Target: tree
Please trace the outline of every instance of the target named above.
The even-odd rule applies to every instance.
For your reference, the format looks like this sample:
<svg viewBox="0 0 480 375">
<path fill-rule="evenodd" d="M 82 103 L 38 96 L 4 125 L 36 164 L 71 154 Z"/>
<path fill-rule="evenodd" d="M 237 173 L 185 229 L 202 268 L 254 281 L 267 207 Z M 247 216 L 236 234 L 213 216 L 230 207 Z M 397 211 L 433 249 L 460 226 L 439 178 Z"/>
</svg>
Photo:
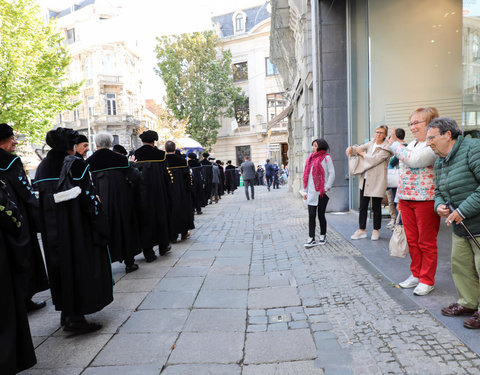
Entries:
<svg viewBox="0 0 480 375">
<path fill-rule="evenodd" d="M 216 142 L 218 130 L 221 126 L 219 117 L 235 117 L 234 108 L 236 103 L 245 102 L 245 97 L 239 88 L 235 87 L 233 83 L 230 51 L 217 51 L 219 41 L 218 37 L 211 31 L 188 34 L 158 37 L 156 49 L 158 63 L 157 73 L 164 81 L 166 88 L 166 104 L 177 119 L 182 120 L 188 119 L 187 132 L 207 149 Z"/>
<path fill-rule="evenodd" d="M 42 20 L 39 6 L 35 4 L 30 0 L 0 0 L 0 122 L 8 123 L 14 128 L 16 132 L 24 134 L 29 141 L 39 141 L 44 139 L 45 133 L 53 127 L 55 116 L 63 111 L 72 109 L 78 105 L 70 99 L 79 92 L 80 84 L 65 85 L 67 68 L 70 62 L 70 56 L 62 42 L 64 38 L 61 33 L 56 31 L 53 22 L 46 23 Z"/>
<path fill-rule="evenodd" d="M 163 108 L 163 106 L 152 101 L 147 101 L 146 108 L 156 115 L 158 120 L 154 126 L 150 128 L 158 133 L 159 137 L 159 141 L 164 142 L 168 140 L 178 141 L 180 138 L 185 137 L 186 133 L 186 129 L 188 125 L 188 119 L 183 120 L 179 120 L 167 109 Z M 148 129 L 144 126 L 141 126 L 138 131 L 139 134 Z"/>
</svg>

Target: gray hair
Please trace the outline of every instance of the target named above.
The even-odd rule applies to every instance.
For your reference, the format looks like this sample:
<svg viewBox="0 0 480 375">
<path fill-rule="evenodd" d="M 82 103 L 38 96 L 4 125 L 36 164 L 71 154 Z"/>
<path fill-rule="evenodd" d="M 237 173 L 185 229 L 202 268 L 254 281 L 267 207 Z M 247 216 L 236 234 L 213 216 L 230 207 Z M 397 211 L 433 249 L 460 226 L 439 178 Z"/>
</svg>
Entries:
<svg viewBox="0 0 480 375">
<path fill-rule="evenodd" d="M 434 119 L 428 124 L 427 129 L 437 128 L 442 136 L 444 134 L 448 131 L 452 132 L 451 133 L 451 138 L 456 140 L 461 133 L 461 131 L 458 125 L 455 120 L 447 117 L 439 117 Z"/>
<path fill-rule="evenodd" d="M 97 148 L 106 148 L 110 149 L 112 146 L 114 137 L 113 139 L 113 135 L 107 132 L 100 132 L 95 135 L 95 141 Z"/>
</svg>

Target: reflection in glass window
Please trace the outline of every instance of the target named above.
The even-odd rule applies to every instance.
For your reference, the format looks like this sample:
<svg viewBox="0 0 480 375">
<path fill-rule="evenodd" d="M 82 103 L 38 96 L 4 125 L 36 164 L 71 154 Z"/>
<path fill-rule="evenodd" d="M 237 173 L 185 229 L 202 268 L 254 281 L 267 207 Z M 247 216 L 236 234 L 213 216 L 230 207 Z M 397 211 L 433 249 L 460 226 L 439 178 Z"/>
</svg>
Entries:
<svg viewBox="0 0 480 375">
<path fill-rule="evenodd" d="M 243 62 L 239 63 L 233 64 L 232 68 L 233 72 L 233 81 L 236 82 L 241 81 L 248 80 L 248 67 L 247 62 Z"/>
<path fill-rule="evenodd" d="M 249 126 L 249 101 L 248 97 L 247 97 L 244 102 L 235 104 L 235 118 L 237 122 L 239 127 L 244 126 Z"/>
<path fill-rule="evenodd" d="M 237 14 L 235 17 L 235 31 L 236 33 L 245 31 L 245 18 L 243 14 Z"/>
<path fill-rule="evenodd" d="M 266 74 L 267 76 L 278 75 L 279 73 L 277 68 L 271 61 L 269 57 L 267 57 L 266 60 Z"/>
<path fill-rule="evenodd" d="M 276 93 L 272 94 L 267 94 L 267 114 L 268 120 L 269 122 L 279 114 L 286 108 L 286 103 L 284 98 L 283 93 Z M 282 123 L 288 121 L 287 117 L 280 122 Z"/>
</svg>

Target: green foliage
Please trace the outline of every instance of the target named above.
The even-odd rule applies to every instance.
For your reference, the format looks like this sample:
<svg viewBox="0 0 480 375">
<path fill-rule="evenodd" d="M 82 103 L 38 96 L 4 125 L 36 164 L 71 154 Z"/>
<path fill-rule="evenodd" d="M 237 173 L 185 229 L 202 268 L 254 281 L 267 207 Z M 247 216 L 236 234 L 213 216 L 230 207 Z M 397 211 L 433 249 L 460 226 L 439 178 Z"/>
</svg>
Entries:
<svg viewBox="0 0 480 375">
<path fill-rule="evenodd" d="M 233 85 L 230 50 L 218 52 L 217 48 L 219 41 L 218 37 L 211 31 L 179 35 L 158 37 L 156 49 L 158 64 L 157 74 L 161 76 L 166 86 L 166 105 L 178 120 L 188 120 L 187 132 L 207 149 L 216 142 L 218 130 L 221 126 L 219 118 L 223 116 L 228 117 L 234 117 L 234 104 L 245 99 L 240 89 Z"/>
<path fill-rule="evenodd" d="M 70 62 L 70 57 L 66 49 L 62 44 L 63 36 L 56 31 L 53 23 L 44 23 L 41 17 L 40 8 L 30 0 L 0 0 L 0 122 L 5 122 L 13 126 L 16 132 L 24 134 L 29 141 L 39 141 L 44 139 L 45 133 L 53 127 L 55 116 L 63 111 L 72 109 L 80 103 L 73 103 L 70 97 L 79 93 L 79 85 L 64 85 L 66 70 Z"/>
</svg>

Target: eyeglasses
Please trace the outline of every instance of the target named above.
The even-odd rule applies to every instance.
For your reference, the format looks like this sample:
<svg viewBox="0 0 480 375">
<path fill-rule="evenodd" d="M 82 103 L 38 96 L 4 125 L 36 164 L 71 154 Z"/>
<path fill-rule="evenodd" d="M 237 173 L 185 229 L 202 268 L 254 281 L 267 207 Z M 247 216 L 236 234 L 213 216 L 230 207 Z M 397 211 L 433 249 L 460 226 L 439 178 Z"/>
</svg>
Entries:
<svg viewBox="0 0 480 375">
<path fill-rule="evenodd" d="M 412 122 L 407 123 L 408 126 L 415 126 L 422 123 L 426 122 L 426 120 L 422 121 L 418 121 Z"/>
<path fill-rule="evenodd" d="M 438 135 L 434 135 L 432 136 L 426 137 L 426 141 L 428 142 L 432 142 L 433 140 L 434 139 L 439 136 L 443 134 L 436 134 Z"/>
<path fill-rule="evenodd" d="M 384 131 L 375 131 L 375 134 L 387 135 L 386 134 Z"/>
</svg>

